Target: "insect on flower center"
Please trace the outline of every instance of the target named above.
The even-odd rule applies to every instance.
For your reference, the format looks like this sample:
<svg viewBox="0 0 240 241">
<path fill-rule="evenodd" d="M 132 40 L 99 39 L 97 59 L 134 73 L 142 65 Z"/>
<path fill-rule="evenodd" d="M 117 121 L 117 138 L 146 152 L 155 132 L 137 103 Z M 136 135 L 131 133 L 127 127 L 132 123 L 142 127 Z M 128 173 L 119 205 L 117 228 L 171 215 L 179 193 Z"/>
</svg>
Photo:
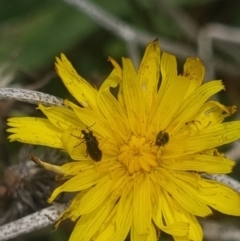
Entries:
<svg viewBox="0 0 240 241">
<path fill-rule="evenodd" d="M 150 142 L 144 137 L 140 137 L 132 136 L 129 141 L 129 142 L 121 146 L 120 150 L 120 154 L 117 159 L 127 167 L 130 174 L 134 174 L 134 173 L 142 171 L 147 172 L 151 172 L 154 167 L 158 166 L 157 158 L 156 156 L 156 152 L 154 152 Z"/>
</svg>

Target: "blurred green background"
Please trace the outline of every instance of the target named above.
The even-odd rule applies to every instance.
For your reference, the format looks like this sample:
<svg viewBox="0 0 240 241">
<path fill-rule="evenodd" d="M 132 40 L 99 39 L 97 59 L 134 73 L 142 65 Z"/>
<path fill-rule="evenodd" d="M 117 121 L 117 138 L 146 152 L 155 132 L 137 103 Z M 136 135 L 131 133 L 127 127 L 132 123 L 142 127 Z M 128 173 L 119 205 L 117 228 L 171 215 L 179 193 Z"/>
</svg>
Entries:
<svg viewBox="0 0 240 241">
<path fill-rule="evenodd" d="M 134 58 L 134 54 L 130 50 L 124 39 L 103 27 L 96 21 L 92 20 L 90 16 L 64 1 L 56 0 L 44 0 L 40 1 L 24 0 L 0 0 L 0 87 L 6 87 L 16 86 L 23 88 L 28 88 L 41 91 L 64 98 L 71 98 L 54 71 L 54 65 L 55 57 L 64 52 L 80 75 L 98 87 L 111 71 L 112 67 L 107 60 L 109 55 L 120 61 L 121 56 L 129 56 Z M 149 0 L 124 0 L 120 1 L 104 0 L 94 0 L 92 2 L 138 30 L 149 33 L 153 36 L 163 38 L 166 43 L 174 43 L 186 46 L 198 54 L 198 35 L 192 36 L 189 32 L 194 24 L 198 33 L 205 26 L 214 22 L 225 24 L 236 28 L 240 26 L 240 1 L 228 0 L 171 0 L 167 1 Z M 40 115 L 33 105 L 1 100 L 0 105 L 1 118 L 0 125 L 0 156 L 1 160 L 0 165 L 2 169 L 16 160 L 15 154 L 20 147 L 20 143 L 8 143 L 5 131 L 5 122 L 7 117 L 19 115 Z M 223 70 L 216 70 L 216 78 L 224 79 L 228 92 L 220 95 L 221 101 L 225 104 L 240 103 L 240 86 L 239 79 L 240 75 L 227 72 Z M 13 240 L 35 240 L 64 241 L 68 239 L 69 227 L 60 229 L 53 233 L 49 233 L 50 227 L 41 233 L 27 235 Z M 224 61 L 233 61 L 229 56 L 214 47 L 213 52 Z M 141 40 L 137 45 L 135 56 L 142 56 L 144 45 Z M 180 48 L 179 69 L 182 70 L 183 55 L 188 56 L 188 52 L 184 53 L 184 49 Z M 227 47 L 231 50 L 233 46 L 240 54 L 240 45 L 230 43 Z M 13 80 L 4 86 L 3 79 L 9 76 Z M 186 31 L 180 25 L 187 16 L 187 20 L 185 25 Z M 235 59 L 234 66 L 240 66 L 239 62 Z M 240 168 L 236 167 L 236 176 L 240 172 Z M 165 240 L 171 240 L 167 236 Z"/>
</svg>

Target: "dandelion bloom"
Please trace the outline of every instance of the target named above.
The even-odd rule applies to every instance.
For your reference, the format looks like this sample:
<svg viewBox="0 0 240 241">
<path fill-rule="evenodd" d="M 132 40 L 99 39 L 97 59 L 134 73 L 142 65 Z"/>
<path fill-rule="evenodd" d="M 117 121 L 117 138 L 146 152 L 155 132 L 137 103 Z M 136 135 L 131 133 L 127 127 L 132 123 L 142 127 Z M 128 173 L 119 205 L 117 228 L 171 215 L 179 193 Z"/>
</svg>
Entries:
<svg viewBox="0 0 240 241">
<path fill-rule="evenodd" d="M 60 172 L 66 182 L 54 190 L 49 200 L 51 202 L 62 192 L 77 192 L 67 209 L 59 218 L 58 223 L 67 218 L 77 222 L 70 238 L 71 241 L 84 240 L 117 240 L 122 241 L 129 235 L 132 241 L 138 240 L 147 241 L 157 240 L 161 230 L 173 236 L 174 240 L 198 241 L 203 239 L 203 232 L 195 216 L 204 217 L 212 215 L 212 208 L 229 215 L 240 216 L 240 195 L 224 184 L 203 177 L 201 173 L 230 173 L 234 165 L 233 161 L 227 158 L 215 148 L 234 141 L 240 138 L 240 121 L 222 123 L 225 117 L 229 116 L 236 110 L 236 106 L 226 107 L 215 101 L 208 100 L 211 96 L 224 89 L 223 82 L 216 80 L 202 84 L 204 75 L 204 66 L 198 58 L 188 58 L 183 69 L 183 74 L 178 74 L 175 56 L 166 53 L 160 54 L 159 44 L 156 39 L 148 45 L 137 72 L 129 58 L 122 58 L 122 67 L 112 58 L 108 58 L 114 68 L 98 90 L 80 77 L 64 55 L 56 59 L 56 70 L 66 87 L 79 104 L 65 100 L 63 107 L 45 107 L 40 102 L 38 108 L 46 115 L 47 119 L 26 117 L 8 119 L 10 140 L 59 148 L 67 151 L 74 161 L 68 163 L 60 167 L 51 166 Z"/>
</svg>

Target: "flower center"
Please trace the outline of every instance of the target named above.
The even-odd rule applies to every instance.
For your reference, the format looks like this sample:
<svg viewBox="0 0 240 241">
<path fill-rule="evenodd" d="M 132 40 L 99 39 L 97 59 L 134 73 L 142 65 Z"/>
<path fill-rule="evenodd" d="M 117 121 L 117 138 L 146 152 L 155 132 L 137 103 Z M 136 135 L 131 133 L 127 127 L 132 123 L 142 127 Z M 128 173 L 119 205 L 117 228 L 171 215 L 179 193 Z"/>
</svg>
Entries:
<svg viewBox="0 0 240 241">
<path fill-rule="evenodd" d="M 117 159 L 127 167 L 130 174 L 132 174 L 140 171 L 151 172 L 151 170 L 155 167 L 159 165 L 157 161 L 157 157 L 156 153 L 153 149 L 150 142 L 149 143 L 145 137 L 140 137 L 132 136 L 129 142 L 120 147 L 120 154 Z"/>
</svg>

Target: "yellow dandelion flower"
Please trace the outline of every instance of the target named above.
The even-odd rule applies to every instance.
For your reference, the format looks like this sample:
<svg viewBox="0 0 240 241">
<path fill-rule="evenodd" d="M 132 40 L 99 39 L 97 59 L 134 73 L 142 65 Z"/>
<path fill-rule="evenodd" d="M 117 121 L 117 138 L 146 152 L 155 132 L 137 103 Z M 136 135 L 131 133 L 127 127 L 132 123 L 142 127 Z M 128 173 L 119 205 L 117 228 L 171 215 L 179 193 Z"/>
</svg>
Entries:
<svg viewBox="0 0 240 241">
<path fill-rule="evenodd" d="M 240 138 L 240 121 L 223 122 L 224 118 L 235 112 L 236 106 L 226 107 L 215 101 L 208 101 L 211 96 L 224 89 L 223 82 L 216 80 L 203 84 L 204 66 L 198 58 L 188 58 L 184 66 L 183 74 L 178 74 L 175 56 L 166 53 L 160 54 L 159 44 L 156 39 L 148 45 L 140 66 L 137 72 L 129 58 L 122 58 L 122 68 L 113 58 L 109 58 L 114 68 L 98 91 L 78 74 L 63 54 L 56 61 L 56 69 L 64 84 L 79 104 L 65 100 L 64 107 L 46 107 L 40 103 L 38 108 L 46 115 L 47 119 L 25 117 L 8 119 L 10 140 L 55 147 L 67 151 L 74 161 L 58 167 L 40 162 L 46 168 L 62 174 L 66 182 L 54 190 L 49 200 L 51 202 L 62 192 L 77 192 L 66 211 L 62 214 L 58 221 L 68 218 L 77 222 L 70 238 L 71 241 L 84 240 L 116 240 L 123 241 L 129 234 L 132 241 L 139 240 L 146 241 L 157 240 L 160 231 L 168 233 L 177 241 L 203 240 L 203 232 L 195 216 L 204 217 L 212 214 L 212 208 L 229 215 L 240 216 L 240 195 L 225 185 L 202 177 L 202 173 L 219 174 L 231 172 L 235 163 L 217 151 L 216 147 L 235 141 Z M 116 97 L 113 93 L 113 88 L 117 93 Z"/>
</svg>

